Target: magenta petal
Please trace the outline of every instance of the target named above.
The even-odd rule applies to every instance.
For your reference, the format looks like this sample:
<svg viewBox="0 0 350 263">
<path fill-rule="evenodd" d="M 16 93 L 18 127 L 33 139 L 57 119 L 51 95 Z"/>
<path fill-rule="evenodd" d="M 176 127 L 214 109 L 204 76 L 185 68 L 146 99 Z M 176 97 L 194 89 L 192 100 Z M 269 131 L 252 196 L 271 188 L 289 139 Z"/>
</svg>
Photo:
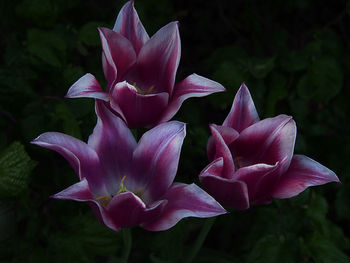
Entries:
<svg viewBox="0 0 350 263">
<path fill-rule="evenodd" d="M 262 163 L 273 165 L 287 157 L 286 165 L 285 168 L 288 168 L 291 159 L 293 154 L 296 135 L 296 126 L 291 116 L 281 115 L 276 117 L 265 119 L 254 124 L 243 130 L 238 139 L 233 142 L 230 146 L 231 151 L 234 156 L 240 158 L 240 163 L 244 166 L 248 166 L 253 164 Z"/>
<path fill-rule="evenodd" d="M 211 125 L 216 128 L 215 129 L 221 136 L 226 145 L 229 145 L 238 138 L 239 135 L 237 131 L 232 128 L 224 126 L 214 125 L 215 124 Z M 216 149 L 215 141 L 212 135 L 208 140 L 207 148 L 207 152 L 209 160 L 211 161 L 215 159 Z"/>
<path fill-rule="evenodd" d="M 274 165 L 260 164 L 256 164 L 251 166 L 243 167 L 237 170 L 235 174 L 235 179 L 244 182 L 247 186 L 250 203 L 256 204 L 269 203 L 271 200 L 271 194 L 273 189 L 275 185 L 278 180 L 281 173 L 281 168 L 285 161 L 285 159 L 282 163 L 278 163 Z"/>
<path fill-rule="evenodd" d="M 99 28 L 100 37 L 103 51 L 103 67 L 105 76 L 108 84 L 107 87 L 107 91 L 114 86 L 115 82 L 123 80 L 125 74 L 136 61 L 136 54 L 132 45 L 128 39 L 118 33 L 106 28 Z"/>
<path fill-rule="evenodd" d="M 50 197 L 57 199 L 67 200 L 84 201 L 90 200 L 94 198 L 92 195 L 87 181 L 84 177 L 81 181 L 72 185 L 60 192 Z"/>
<path fill-rule="evenodd" d="M 121 179 L 126 175 L 130 173 L 129 170 L 133 152 L 137 144 L 131 132 L 120 118 L 114 115 L 111 111 L 107 109 L 103 102 L 97 100 L 96 102 L 95 109 L 98 119 L 92 135 L 89 136 L 88 145 L 96 151 L 98 155 L 104 172 L 103 176 L 106 182 L 106 186 L 109 193 L 114 193 L 118 190 Z"/>
<path fill-rule="evenodd" d="M 226 213 L 226 211 L 216 200 L 203 190 L 194 184 L 189 185 L 180 183 L 174 183 L 164 196 L 163 199 L 167 200 L 168 202 L 160 216 L 149 222 L 141 225 L 144 229 L 152 231 L 160 231 L 169 229 L 182 219 L 188 217 L 195 217 L 204 218 L 216 216 Z"/>
<path fill-rule="evenodd" d="M 161 118 L 160 122 L 164 122 L 170 120 L 177 112 L 182 105 L 183 101 L 191 97 L 202 97 L 218 92 L 222 92 L 226 89 L 219 83 L 204 77 L 200 76 L 196 74 L 192 74 L 186 78 L 175 86 L 173 93 L 171 97 L 170 102 L 166 110 L 163 114 Z"/>
<path fill-rule="evenodd" d="M 101 172 L 99 159 L 95 151 L 91 148 L 85 143 L 71 136 L 64 134 L 56 132 L 47 132 L 39 136 L 30 143 L 32 143 L 48 149 L 54 150 L 63 156 L 71 165 L 75 171 L 78 175 L 80 180 L 86 178 L 89 183 L 90 188 L 93 193 L 97 195 L 104 195 L 106 192 L 104 181 Z"/>
<path fill-rule="evenodd" d="M 137 62 L 127 79 L 130 83 L 135 82 L 143 90 L 148 90 L 149 87 L 154 86 L 152 93 L 167 92 L 171 95 L 175 80 L 175 77 L 181 54 L 181 47 L 178 26 L 178 22 L 171 22 L 155 33 L 152 37 L 141 49 L 138 55 Z"/>
<path fill-rule="evenodd" d="M 65 97 L 70 98 L 75 98 L 86 97 L 100 99 L 106 101 L 110 100 L 109 99 L 108 94 L 103 91 L 100 86 L 96 79 L 92 74 L 88 73 L 87 73 L 73 84 L 68 91 Z"/>
<path fill-rule="evenodd" d="M 158 120 L 160 116 L 165 108 L 168 102 L 168 93 L 149 94 L 147 95 L 139 94 L 134 86 L 131 85 L 126 82 L 119 82 L 114 88 L 112 97 L 111 102 L 111 106 L 118 114 L 120 110 L 120 115 L 124 117 L 127 124 L 129 128 L 136 128 L 140 127 L 151 126 L 155 124 Z"/>
<path fill-rule="evenodd" d="M 249 208 L 249 199 L 247 186 L 243 181 L 238 181 L 234 178 L 229 179 L 221 177 L 221 173 L 223 166 L 223 158 L 218 158 L 211 163 L 203 170 L 199 176 L 200 181 L 203 186 L 206 190 L 210 194 L 218 201 L 223 205 L 231 206 L 237 209 L 244 210 Z"/>
<path fill-rule="evenodd" d="M 117 32 L 127 38 L 132 44 L 137 54 L 141 48 L 149 39 L 149 37 L 139 18 L 139 17 L 134 7 L 134 1 L 128 1 L 122 8 L 119 13 L 115 24 L 113 30 Z"/>
<path fill-rule="evenodd" d="M 172 121 L 167 123 L 161 124 L 145 133 L 141 138 L 133 156 L 133 164 L 134 168 L 133 177 L 138 187 L 142 186 L 145 200 L 149 202 L 157 200 L 167 191 L 168 187 L 172 184 L 177 171 L 181 147 L 186 134 L 185 128 L 185 124 L 177 121 Z"/>
<path fill-rule="evenodd" d="M 211 159 L 215 159 L 222 156 L 223 160 L 223 170 L 221 176 L 226 178 L 230 178 L 233 176 L 235 169 L 234 160 L 230 151 L 230 150 L 225 142 L 224 138 L 219 131 L 221 129 L 216 125 L 211 123 L 210 127 L 213 137 L 215 145 L 215 154 L 213 158 Z M 238 133 L 236 132 L 232 129 L 232 134 L 230 134 L 232 138 L 229 139 L 235 140 L 238 136 Z M 227 134 L 225 134 L 227 138 L 226 139 L 228 138 Z"/>
<path fill-rule="evenodd" d="M 280 180 L 276 186 L 273 193 L 273 197 L 278 198 L 289 198 L 297 195 L 303 191 L 310 186 L 321 185 L 330 182 L 336 182 L 340 183 L 340 181 L 334 172 L 312 159 L 303 155 L 294 155 L 289 168 L 288 171 L 281 176 Z"/>
<path fill-rule="evenodd" d="M 107 207 L 108 213 L 116 226 L 121 227 L 133 227 L 146 222 L 152 221 L 159 216 L 165 205 L 167 201 L 162 201 L 154 203 L 151 207 L 147 207 L 140 198 L 131 192 L 127 192 L 116 195 L 110 202 Z"/>
<path fill-rule="evenodd" d="M 233 104 L 229 114 L 224 121 L 222 125 L 233 128 L 239 132 L 240 132 L 251 125 L 259 121 L 259 117 L 257 112 L 253 101 L 249 91 L 245 84 L 243 83 L 235 96 Z"/>
<path fill-rule="evenodd" d="M 95 215 L 100 222 L 111 229 L 118 232 L 120 231 L 120 227 L 116 225 L 107 210 L 103 207 L 96 201 L 94 200 L 90 200 L 92 201 L 87 201 L 90 206 L 93 210 L 95 214 Z"/>
</svg>

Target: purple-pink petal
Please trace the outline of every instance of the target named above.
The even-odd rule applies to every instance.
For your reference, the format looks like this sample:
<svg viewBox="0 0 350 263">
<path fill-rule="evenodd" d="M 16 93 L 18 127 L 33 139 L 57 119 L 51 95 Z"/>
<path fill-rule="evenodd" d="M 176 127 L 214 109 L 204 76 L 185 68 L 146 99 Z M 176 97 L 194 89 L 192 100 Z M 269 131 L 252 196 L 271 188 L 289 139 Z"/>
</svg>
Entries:
<svg viewBox="0 0 350 263">
<path fill-rule="evenodd" d="M 141 48 L 149 39 L 148 35 L 138 16 L 137 12 L 134 7 L 134 1 L 128 1 L 122 8 L 119 13 L 114 26 L 113 30 L 117 32 L 127 38 L 132 44 L 135 50 L 136 54 L 138 54 Z"/>
<path fill-rule="evenodd" d="M 243 83 L 235 96 L 233 104 L 231 109 L 228 115 L 224 121 L 222 125 L 233 128 L 239 132 L 240 132 L 246 128 L 259 121 L 259 117 L 257 112 L 253 101 L 249 91 L 245 84 Z"/>
<path fill-rule="evenodd" d="M 97 195 L 102 195 L 106 193 L 104 181 L 101 172 L 100 168 L 100 164 L 98 156 L 95 151 L 91 148 L 85 143 L 71 136 L 64 134 L 56 132 L 47 132 L 39 136 L 30 143 L 32 143 L 48 149 L 54 150 L 63 156 L 71 165 L 79 177 L 80 181 L 85 177 L 89 183 L 90 188 L 93 193 Z"/>
<path fill-rule="evenodd" d="M 113 87 L 115 83 L 121 81 L 126 73 L 130 68 L 136 61 L 136 54 L 134 49 L 132 45 L 128 39 L 118 33 L 106 28 L 98 28 L 99 30 L 103 53 L 102 57 L 104 73 L 108 84 L 107 87 L 107 92 Z"/>
<path fill-rule="evenodd" d="M 65 200 L 84 201 L 92 200 L 94 198 L 92 195 L 87 181 L 84 177 L 80 182 L 76 183 L 61 191 L 51 196 L 52 198 Z"/>
<path fill-rule="evenodd" d="M 160 215 L 163 209 L 167 202 L 165 201 L 157 202 L 148 207 L 145 204 L 138 196 L 131 192 L 125 192 L 115 196 L 109 203 L 106 208 L 115 225 L 119 227 L 133 227 L 146 222 L 152 221 Z"/>
<path fill-rule="evenodd" d="M 88 73 L 87 73 L 73 84 L 68 91 L 65 97 L 68 98 L 75 98 L 86 97 L 100 99 L 106 101 L 110 100 L 109 99 L 108 94 L 103 91 L 100 86 L 96 79 L 92 74 Z"/>
<path fill-rule="evenodd" d="M 119 82 L 114 88 L 111 101 L 111 106 L 118 114 L 120 110 L 120 115 L 124 117 L 127 124 L 129 128 L 136 128 L 141 127 L 150 126 L 154 125 L 159 118 L 166 106 L 168 102 L 168 94 L 164 92 L 155 94 L 139 94 L 135 87 L 126 82 Z"/>
<path fill-rule="evenodd" d="M 165 193 L 171 184 L 172 184 L 177 171 L 181 147 L 186 134 L 185 128 L 185 124 L 177 121 L 172 121 L 170 122 L 159 125 L 145 133 L 141 138 L 133 156 L 133 168 L 134 166 L 133 179 L 138 183 L 138 187 L 143 187 L 141 191 L 147 203 L 157 200 Z"/>
<path fill-rule="evenodd" d="M 121 228 L 115 224 L 113 219 L 106 209 L 99 204 L 96 200 L 89 200 L 91 201 L 87 201 L 90 206 L 93 210 L 95 215 L 99 221 L 100 222 L 111 229 L 118 232 L 122 229 Z"/>
<path fill-rule="evenodd" d="M 192 74 L 186 78 L 175 86 L 173 92 L 171 96 L 170 102 L 167 108 L 159 121 L 161 123 L 170 120 L 178 111 L 184 101 L 185 100 L 191 97 L 202 97 L 218 92 L 222 92 L 226 89 L 219 83 L 209 79 L 196 74 Z"/>
<path fill-rule="evenodd" d="M 221 175 L 221 176 L 225 178 L 232 178 L 233 175 L 235 170 L 235 166 L 233 157 L 224 139 L 218 129 L 217 130 L 218 126 L 214 124 L 211 124 L 210 127 L 213 137 L 213 139 L 215 143 L 215 154 L 213 158 L 214 159 L 221 157 L 223 158 L 223 169 Z M 238 136 L 238 134 L 237 133 L 232 136 Z"/>
<path fill-rule="evenodd" d="M 216 216 L 226 213 L 226 211 L 216 200 L 203 190 L 194 184 L 189 185 L 180 183 L 174 183 L 162 198 L 168 201 L 163 210 L 160 216 L 147 223 L 141 225 L 144 229 L 152 231 L 160 231 L 169 229 L 182 219 L 188 217 L 195 217 L 204 218 Z"/>
<path fill-rule="evenodd" d="M 232 128 L 225 126 L 221 126 L 212 124 L 213 128 L 215 127 L 216 132 L 218 132 L 221 136 L 226 145 L 229 145 L 238 138 L 239 135 L 237 131 Z M 209 161 L 211 161 L 215 159 L 216 149 L 215 141 L 212 135 L 208 140 L 207 148 L 207 152 Z"/>
<path fill-rule="evenodd" d="M 275 187 L 273 193 L 273 197 L 278 198 L 289 198 L 297 195 L 303 191 L 310 186 L 321 185 L 330 182 L 336 182 L 340 183 L 340 181 L 334 172 L 312 159 L 306 156 L 302 155 L 294 155 L 291 162 L 290 166 L 287 172 L 283 174 Z"/>
<path fill-rule="evenodd" d="M 223 205 L 231 206 L 237 209 L 244 210 L 249 208 L 249 202 L 248 189 L 246 184 L 242 181 L 237 181 L 236 178 L 232 178 L 228 179 L 221 176 L 221 174 L 223 167 L 223 158 L 218 158 L 211 163 L 203 170 L 199 176 L 200 181 L 203 186 L 208 193 L 212 195 L 218 201 Z"/>
<path fill-rule="evenodd" d="M 175 80 L 176 73 L 180 58 L 181 48 L 178 26 L 178 22 L 171 22 L 157 31 L 145 45 L 141 49 L 138 55 L 136 64 L 128 74 L 126 79 L 130 83 L 135 82 L 138 87 L 143 91 L 147 91 L 152 86 L 152 93 L 168 92 L 171 95 Z"/>
<path fill-rule="evenodd" d="M 265 119 L 254 124 L 243 130 L 238 139 L 233 142 L 230 146 L 231 152 L 235 158 L 240 158 L 239 162 L 240 162 L 242 166 L 246 166 L 259 163 L 263 163 L 273 165 L 278 162 L 287 157 L 285 168 L 288 168 L 291 159 L 293 154 L 296 135 L 296 126 L 292 117 L 285 115 L 280 115 L 276 117 Z"/>
<path fill-rule="evenodd" d="M 131 132 L 120 118 L 116 116 L 106 107 L 102 101 L 96 100 L 95 110 L 98 118 L 97 123 L 92 134 L 89 136 L 88 145 L 95 150 L 99 157 L 100 163 L 103 170 L 103 177 L 106 183 L 106 186 L 109 193 L 115 193 L 118 189 L 121 179 L 130 172 L 129 169 L 132 158 L 132 154 L 137 144 Z"/>
</svg>

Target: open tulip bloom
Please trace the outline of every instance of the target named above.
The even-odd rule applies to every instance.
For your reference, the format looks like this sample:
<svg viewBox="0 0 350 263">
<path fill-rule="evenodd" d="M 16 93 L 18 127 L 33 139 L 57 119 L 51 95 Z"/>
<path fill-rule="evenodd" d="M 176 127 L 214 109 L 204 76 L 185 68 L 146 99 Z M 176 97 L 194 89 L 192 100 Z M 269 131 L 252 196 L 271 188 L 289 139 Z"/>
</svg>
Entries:
<svg viewBox="0 0 350 263">
<path fill-rule="evenodd" d="M 165 230 L 173 226 L 184 217 L 210 217 L 222 214 L 226 212 L 217 201 L 200 188 L 194 184 L 173 183 L 177 170 L 182 143 L 185 136 L 185 124 L 177 121 L 161 124 L 145 133 L 137 144 L 132 134 L 121 119 L 111 113 L 102 102 L 96 101 L 96 111 L 98 118 L 97 124 L 87 144 L 71 136 L 56 132 L 46 132 L 31 142 L 37 145 L 56 151 L 66 158 L 78 175 L 80 181 L 64 190 L 54 195 L 53 198 L 87 202 L 93 209 L 98 219 L 104 224 L 110 228 L 117 231 L 124 227 L 131 227 L 139 225 L 147 230 L 154 231 Z"/>
<path fill-rule="evenodd" d="M 320 185 L 330 182 L 340 182 L 335 173 L 319 163 L 303 155 L 293 155 L 296 136 L 296 125 L 291 116 L 281 115 L 276 117 L 259 120 L 255 106 L 247 87 L 243 83 L 236 95 L 230 112 L 221 126 L 214 124 L 210 125 L 212 136 L 208 142 L 208 156 L 211 162 L 200 174 L 200 180 L 205 189 L 222 204 L 239 209 L 248 209 L 251 205 L 271 203 L 273 198 L 289 198 L 297 195 L 310 186 Z"/>
<path fill-rule="evenodd" d="M 199 97 L 226 90 L 221 84 L 198 75 L 192 74 L 174 86 L 176 73 L 180 59 L 181 47 L 178 26 L 178 22 L 172 22 L 164 26 L 150 38 L 142 24 L 133 5 L 133 1 L 129 1 L 124 5 L 119 14 L 113 29 L 99 28 L 103 52 L 102 59 L 104 72 L 107 82 L 106 92 L 103 91 L 94 76 L 88 73 L 79 79 L 69 90 L 66 96 L 70 98 L 83 97 L 97 98 L 105 101 L 109 108 L 126 122 L 129 128 L 150 127 L 169 120 L 175 115 L 184 100 L 190 97 Z"/>
</svg>

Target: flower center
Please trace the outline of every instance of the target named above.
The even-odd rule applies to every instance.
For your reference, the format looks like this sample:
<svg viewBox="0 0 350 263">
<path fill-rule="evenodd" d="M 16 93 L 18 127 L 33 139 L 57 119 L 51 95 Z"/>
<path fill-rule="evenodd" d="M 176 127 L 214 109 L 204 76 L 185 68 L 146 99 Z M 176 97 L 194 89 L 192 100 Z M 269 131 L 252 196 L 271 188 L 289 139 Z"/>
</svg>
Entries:
<svg viewBox="0 0 350 263">
<path fill-rule="evenodd" d="M 244 157 L 239 156 L 237 157 L 235 157 L 233 161 L 235 166 L 235 170 L 237 170 L 243 167 L 244 166 L 241 161 L 243 158 Z"/>
<path fill-rule="evenodd" d="M 111 194 L 110 196 L 102 196 L 98 197 L 95 199 L 98 203 L 104 207 L 108 207 L 107 206 L 114 196 L 115 196 L 121 193 L 128 192 L 132 192 L 136 195 L 142 200 L 142 194 L 140 193 L 143 188 L 143 187 L 138 188 L 135 192 L 128 190 L 124 184 L 124 182 L 126 178 L 126 176 L 124 176 L 121 180 L 120 184 L 119 189 L 115 194 Z"/>
<path fill-rule="evenodd" d="M 137 85 L 136 82 L 132 82 L 132 84 L 136 89 L 138 94 L 146 95 L 150 93 L 155 87 L 155 85 L 151 85 L 146 91 L 141 90 Z"/>
</svg>

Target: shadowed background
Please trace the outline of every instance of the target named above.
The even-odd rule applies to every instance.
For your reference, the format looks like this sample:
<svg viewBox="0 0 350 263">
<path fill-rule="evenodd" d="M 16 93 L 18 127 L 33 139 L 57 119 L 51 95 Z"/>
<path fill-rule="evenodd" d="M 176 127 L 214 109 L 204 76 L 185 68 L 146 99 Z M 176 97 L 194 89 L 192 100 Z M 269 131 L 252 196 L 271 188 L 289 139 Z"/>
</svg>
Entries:
<svg viewBox="0 0 350 263">
<path fill-rule="evenodd" d="M 176 181 L 199 184 L 197 175 L 208 163 L 206 156 L 206 144 L 209 133 L 208 123 L 221 124 L 229 112 L 235 93 L 244 80 L 251 92 L 261 118 L 270 117 L 283 113 L 293 116 L 299 128 L 295 152 L 308 155 L 336 172 L 343 185 L 330 184 L 308 190 L 297 197 L 287 200 L 277 200 L 267 206 L 253 207 L 247 211 L 232 211 L 229 215 L 218 217 L 194 262 L 280 262 L 282 257 L 284 262 L 349 262 L 350 204 L 350 102 L 349 78 L 350 68 L 350 1 L 309 1 L 305 0 L 269 1 L 231 1 L 135 0 L 135 6 L 148 33 L 152 35 L 162 26 L 173 20 L 179 20 L 182 45 L 182 56 L 177 76 L 177 82 L 194 72 L 222 83 L 228 92 L 203 98 L 193 98 L 186 101 L 174 119 L 189 123 Z M 124 1 L 59 0 L 27 0 L 19 1 L 1 0 L 0 4 L 1 28 L 0 49 L 0 156 L 0 262 L 117 262 L 123 250 L 122 235 L 99 224 L 88 205 L 75 202 L 52 200 L 49 196 L 76 182 L 77 177 L 66 161 L 56 153 L 28 144 L 33 138 L 46 131 L 61 131 L 86 141 L 96 122 L 93 99 L 63 99 L 67 90 L 78 78 L 88 72 L 92 73 L 103 86 L 105 82 L 101 65 L 101 49 L 96 26 L 113 27 L 117 15 Z M 204 221 L 200 219 L 185 219 L 169 231 L 154 233 L 137 228 L 132 229 L 133 243 L 130 262 L 181 262 L 188 255 Z"/>
</svg>

